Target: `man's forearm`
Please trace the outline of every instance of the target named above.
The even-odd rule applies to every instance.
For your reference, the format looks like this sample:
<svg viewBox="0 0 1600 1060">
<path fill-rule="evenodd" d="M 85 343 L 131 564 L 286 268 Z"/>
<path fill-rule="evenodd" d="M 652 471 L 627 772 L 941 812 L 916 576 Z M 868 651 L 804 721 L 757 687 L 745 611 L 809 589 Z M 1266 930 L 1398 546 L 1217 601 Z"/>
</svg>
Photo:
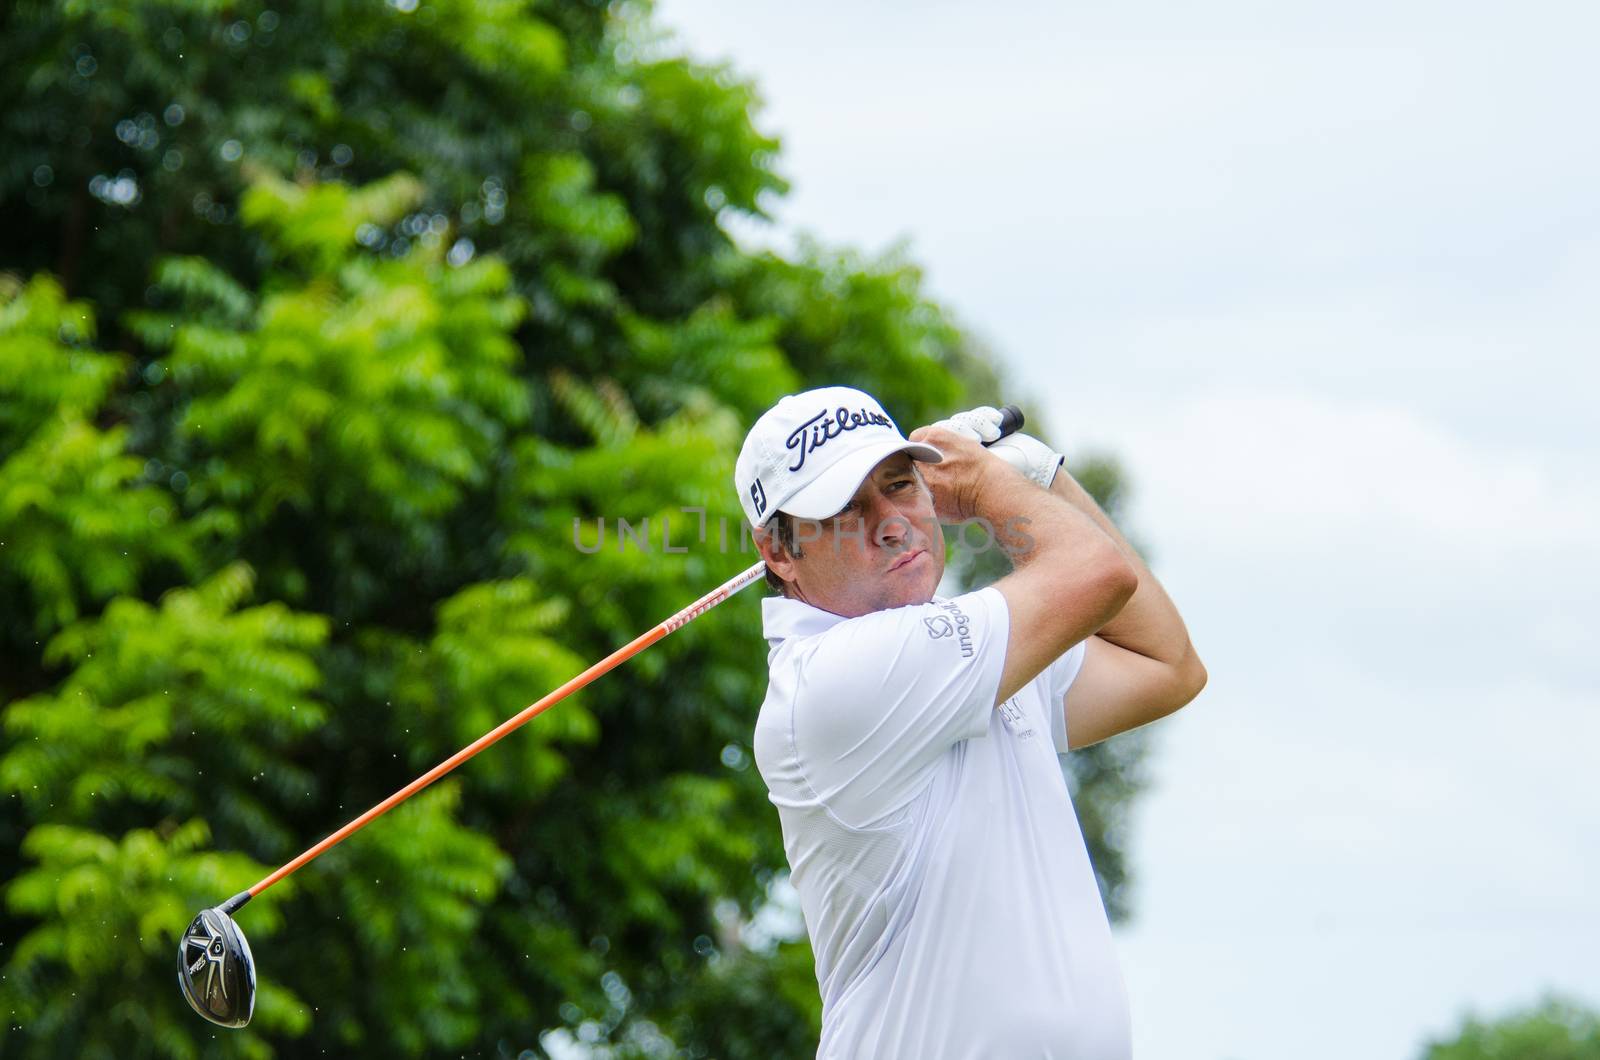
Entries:
<svg viewBox="0 0 1600 1060">
<path fill-rule="evenodd" d="M 1138 589 L 1120 611 L 1096 633 L 1101 638 L 1120 647 L 1176 666 L 1184 663 L 1194 655 L 1185 624 L 1172 601 L 1144 562 L 1087 491 L 1062 467 L 1055 476 L 1049 490 L 1089 516 L 1117 546 L 1139 577 Z"/>
</svg>

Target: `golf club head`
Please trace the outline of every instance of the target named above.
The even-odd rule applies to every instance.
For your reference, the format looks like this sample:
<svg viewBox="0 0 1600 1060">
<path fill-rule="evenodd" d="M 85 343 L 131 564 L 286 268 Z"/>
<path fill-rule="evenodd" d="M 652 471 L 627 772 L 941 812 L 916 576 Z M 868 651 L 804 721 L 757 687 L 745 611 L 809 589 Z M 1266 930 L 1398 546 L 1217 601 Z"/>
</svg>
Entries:
<svg viewBox="0 0 1600 1060">
<path fill-rule="evenodd" d="M 230 904 L 201 911 L 192 921 L 180 941 L 177 962 L 178 978 L 183 994 L 193 1009 L 207 1020 L 224 1027 L 241 1028 L 247 1025 L 253 1013 L 256 983 L 252 954 L 244 935 L 225 909 Z"/>
</svg>

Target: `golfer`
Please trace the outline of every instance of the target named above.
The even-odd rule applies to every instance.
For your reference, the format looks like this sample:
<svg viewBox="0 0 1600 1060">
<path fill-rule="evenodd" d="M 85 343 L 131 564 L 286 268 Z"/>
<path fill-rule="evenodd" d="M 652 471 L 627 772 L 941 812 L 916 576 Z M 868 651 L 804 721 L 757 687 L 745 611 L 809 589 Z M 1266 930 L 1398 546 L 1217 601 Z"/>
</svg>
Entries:
<svg viewBox="0 0 1600 1060">
<path fill-rule="evenodd" d="M 903 436 L 875 399 L 859 390 L 831 386 L 783 398 L 751 428 L 736 464 L 736 486 L 776 594 L 762 601 L 771 677 L 754 736 L 755 759 L 780 818 L 788 862 L 814 952 L 823 1009 L 819 1057 L 871 1060 L 1127 1060 L 1131 1053 L 1128 1004 L 1106 917 L 1057 756 L 1167 715 L 1193 699 L 1207 680 L 1177 610 L 1138 556 L 1045 444 L 1023 434 L 1001 437 L 997 410 L 978 408 Z M 990 587 L 948 599 L 935 596 L 946 557 L 942 524 L 971 521 L 1011 554 L 1015 569 Z"/>
</svg>

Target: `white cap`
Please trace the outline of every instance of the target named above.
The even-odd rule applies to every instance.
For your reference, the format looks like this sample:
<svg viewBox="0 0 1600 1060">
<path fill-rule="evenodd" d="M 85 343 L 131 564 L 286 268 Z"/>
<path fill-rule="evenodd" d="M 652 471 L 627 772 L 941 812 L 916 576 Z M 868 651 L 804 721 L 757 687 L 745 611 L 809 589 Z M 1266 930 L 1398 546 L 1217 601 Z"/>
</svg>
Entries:
<svg viewBox="0 0 1600 1060">
<path fill-rule="evenodd" d="M 746 517 L 755 526 L 763 526 L 779 509 L 802 519 L 823 519 L 838 513 L 877 464 L 889 455 L 903 451 L 918 461 L 941 462 L 943 453 L 928 444 L 909 442 L 873 397 L 850 387 L 824 387 L 785 397 L 758 419 L 747 435 L 735 466 L 735 482 Z"/>
</svg>

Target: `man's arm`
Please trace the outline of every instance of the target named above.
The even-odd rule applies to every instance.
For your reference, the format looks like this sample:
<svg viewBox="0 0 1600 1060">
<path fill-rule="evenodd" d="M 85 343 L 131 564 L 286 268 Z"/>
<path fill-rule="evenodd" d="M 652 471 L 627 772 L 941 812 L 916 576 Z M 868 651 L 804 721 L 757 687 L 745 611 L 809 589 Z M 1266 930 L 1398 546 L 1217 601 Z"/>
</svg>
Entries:
<svg viewBox="0 0 1600 1060">
<path fill-rule="evenodd" d="M 1066 651 L 1109 623 L 1137 589 L 1137 574 L 1120 549 L 1088 515 L 1063 498 L 1040 489 L 1011 466 L 967 436 L 935 425 L 912 432 L 910 439 L 929 442 L 945 452 L 945 461 L 921 469 L 933 492 L 937 514 L 947 523 L 983 518 L 1000 545 L 1011 556 L 1016 569 L 993 585 L 1005 599 L 1009 615 L 1009 633 L 996 704 L 1015 694 Z"/>
<path fill-rule="evenodd" d="M 1138 577 L 1138 587 L 1123 607 L 1087 640 L 1083 665 L 1064 702 L 1069 747 L 1075 748 L 1089 745 L 1172 713 L 1195 698 L 1206 684 L 1207 674 L 1190 641 L 1186 627 L 1173 602 L 1139 556 L 1087 492 L 1063 467 L 1056 474 L 1049 491 L 1089 517 L 1114 543 Z"/>
</svg>

